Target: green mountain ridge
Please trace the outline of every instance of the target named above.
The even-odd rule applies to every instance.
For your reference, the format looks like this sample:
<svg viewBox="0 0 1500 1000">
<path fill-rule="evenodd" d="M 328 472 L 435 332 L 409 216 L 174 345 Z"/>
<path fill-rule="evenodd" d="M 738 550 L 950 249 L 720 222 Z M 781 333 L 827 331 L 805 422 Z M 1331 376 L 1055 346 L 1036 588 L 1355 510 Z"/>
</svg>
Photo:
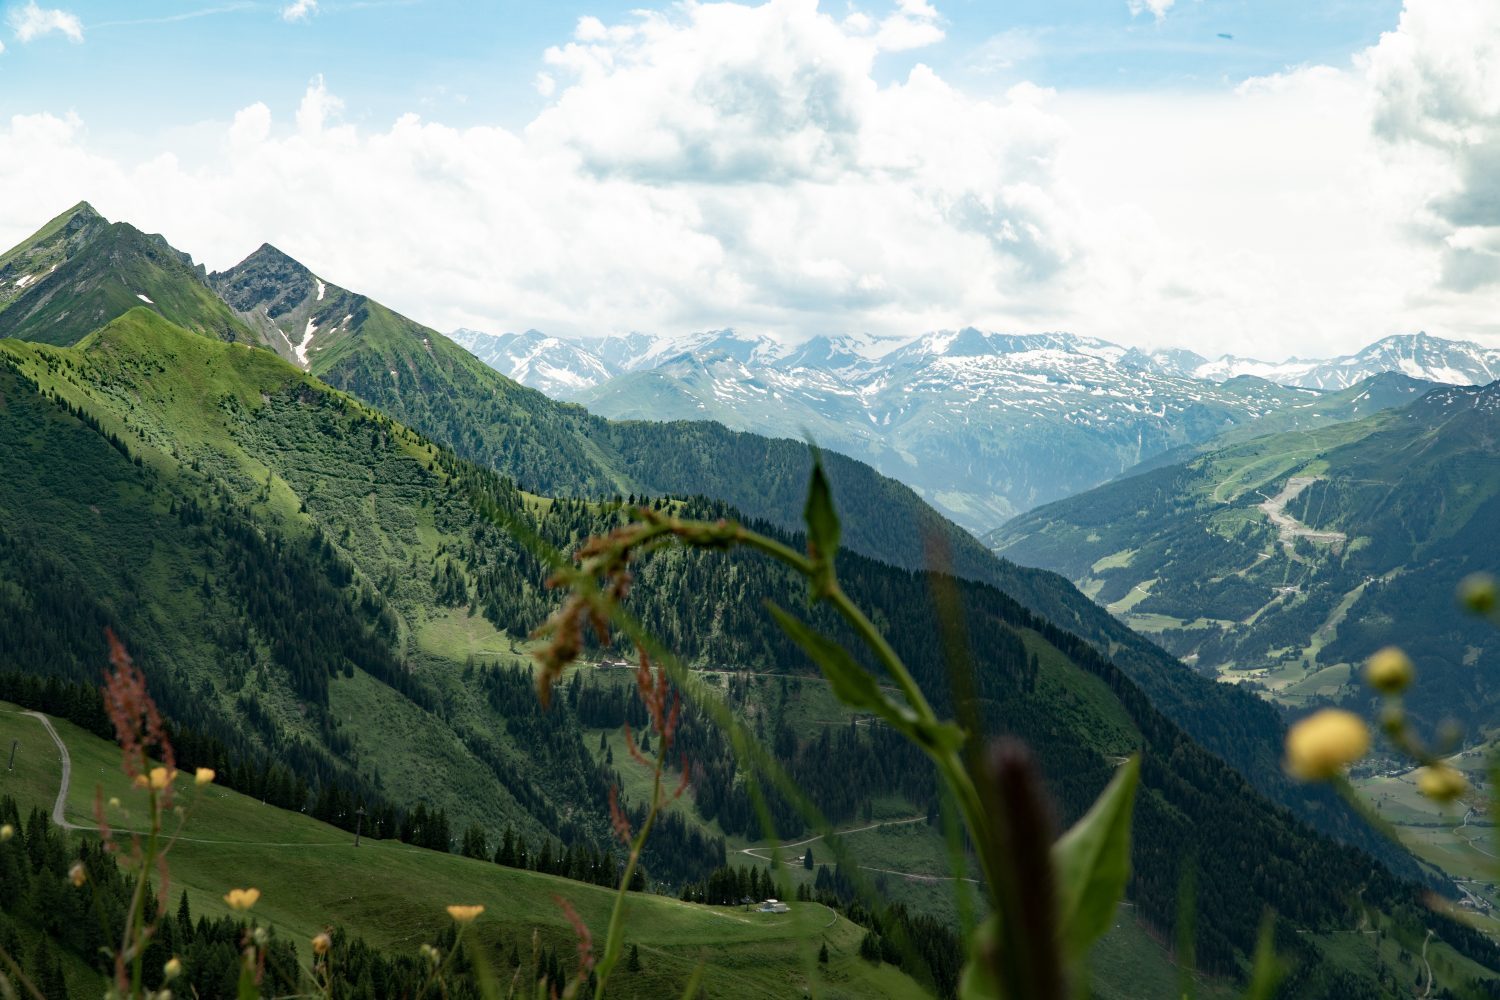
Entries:
<svg viewBox="0 0 1500 1000">
<path fill-rule="evenodd" d="M 186 329 L 223 340 L 259 343 L 259 337 L 240 321 L 207 284 L 206 273 L 185 254 L 172 248 L 162 236 L 146 234 L 125 223 L 109 223 L 84 201 L 51 221 L 26 241 L 0 256 L 0 336 L 66 346 L 128 311 L 143 305 Z"/>
<path fill-rule="evenodd" d="M 0 341 L 0 410 L 12 432 L 0 440 L 10 477 L 0 488 L 0 670 L 44 670 L 78 681 L 96 677 L 102 624 L 114 626 L 136 651 L 169 712 L 245 750 L 264 750 L 295 767 L 316 798 L 319 779 L 408 802 L 423 796 L 461 822 L 604 840 L 606 771 L 593 762 L 582 735 L 604 681 L 580 676 L 556 713 L 540 713 L 527 674 L 507 674 L 512 639 L 547 611 L 539 571 L 490 520 L 501 509 L 560 541 L 616 523 L 613 508 L 527 496 L 264 351 L 207 340 L 137 308 L 71 349 Z M 1112 663 L 991 588 L 962 587 L 989 724 L 1025 735 L 1039 750 L 1066 817 L 1076 816 L 1111 774 L 1110 754 L 1147 750 L 1131 895 L 1145 916 L 1165 928 L 1173 921 L 1181 857 L 1197 856 L 1202 867 L 1199 959 L 1231 975 L 1253 945 L 1262 907 L 1269 904 L 1296 925 L 1328 930 L 1354 925 L 1365 903 L 1431 926 L 1457 947 L 1484 957 L 1480 942 L 1422 912 L 1417 896 L 1359 853 L 1314 836 L 1175 728 Z M 694 662 L 802 673 L 794 647 L 764 627 L 761 599 L 787 601 L 795 581 L 752 557 L 675 556 L 643 564 L 634 601 L 641 616 Z M 830 809 L 856 809 L 861 795 L 900 794 L 918 808 L 931 789 L 878 734 L 845 726 L 854 742 L 843 748 L 794 731 L 788 765 Z M 944 690 L 927 580 L 850 554 L 840 562 L 851 595 L 891 622 L 891 636 L 929 690 Z M 1362 971 L 1309 942 L 1297 945 L 1309 996 L 1387 995 Z M 738 829 L 749 812 L 716 777 L 728 759 L 700 734 L 705 781 L 694 790 L 699 819 L 709 829 Z M 884 760 L 886 774 L 862 776 L 856 761 Z M 1253 878 L 1241 862 L 1249 853 L 1265 875 Z M 1315 878 L 1325 890 L 1311 898 L 1299 888 Z M 754 699 L 749 711 L 772 712 L 775 703 Z M 692 607 L 720 608 L 720 617 L 692 614 Z"/>
<path fill-rule="evenodd" d="M 1278 434 L 1223 447 L 1186 463 L 1149 472 L 1030 513 L 997 532 L 992 541 L 1008 557 L 1055 569 L 1199 670 L 1245 683 L 1295 707 L 1335 700 L 1372 708 L 1352 668 L 1387 643 L 1405 646 L 1416 661 L 1421 682 L 1408 694 L 1407 705 L 1432 723 L 1451 716 L 1468 726 L 1471 738 L 1492 727 L 1499 696 L 1481 666 L 1500 652 L 1500 640 L 1491 626 L 1461 612 L 1453 597 L 1455 585 L 1470 572 L 1493 571 L 1500 563 L 1492 526 L 1500 512 L 1500 386 L 1434 389 L 1407 407 L 1307 433 Z"/>
</svg>

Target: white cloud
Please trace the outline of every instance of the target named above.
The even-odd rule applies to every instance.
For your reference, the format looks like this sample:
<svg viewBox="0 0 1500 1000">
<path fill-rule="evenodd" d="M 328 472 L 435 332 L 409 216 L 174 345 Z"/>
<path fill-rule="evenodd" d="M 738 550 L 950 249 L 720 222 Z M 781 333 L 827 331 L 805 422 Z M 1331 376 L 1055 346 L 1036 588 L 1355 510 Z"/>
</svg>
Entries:
<svg viewBox="0 0 1500 1000">
<path fill-rule="evenodd" d="M 1374 92 L 1374 131 L 1398 155 L 1408 156 L 1407 168 L 1429 179 L 1419 204 L 1413 206 L 1412 230 L 1441 250 L 1443 287 L 1463 293 L 1500 282 L 1500 6 L 1486 0 L 1407 0 L 1396 30 L 1386 33 L 1361 61 Z"/>
<path fill-rule="evenodd" d="M 1149 11 L 1158 22 L 1164 19 L 1169 10 L 1174 6 L 1176 0 L 1127 0 L 1128 9 L 1133 17 Z"/>
<path fill-rule="evenodd" d="M 550 97 L 556 92 L 556 81 L 550 74 L 543 72 L 538 72 L 534 79 L 533 85 L 538 94 L 544 97 Z"/>
<path fill-rule="evenodd" d="M 639 329 L 667 332 L 731 325 L 792 338 L 830 330 L 902 335 L 967 323 L 1007 330 L 1067 329 L 1131 343 L 1275 356 L 1348 350 L 1387 333 L 1420 329 L 1451 336 L 1500 335 L 1500 319 L 1484 296 L 1463 292 L 1451 258 L 1485 258 L 1494 232 L 1483 209 L 1495 116 L 1485 24 L 1469 22 L 1470 45 L 1409 20 L 1430 0 L 1410 0 L 1402 27 L 1356 65 L 1305 68 L 1228 89 L 1192 93 L 1050 92 L 1027 84 L 980 97 L 920 64 L 895 83 L 877 83 L 878 37 L 892 17 L 937 23 L 924 3 L 826 15 L 810 0 L 775 0 L 762 6 L 691 4 L 614 23 L 581 18 L 568 42 L 547 52 L 548 106 L 523 129 L 449 127 L 408 115 L 381 129 L 350 124 L 324 80 L 314 78 L 296 109 L 251 104 L 217 127 L 218 155 L 106 155 L 75 117 L 21 116 L 0 127 L 0 186 L 28 197 L 0 200 L 0 245 L 9 245 L 80 196 L 224 268 L 267 239 L 341 284 L 364 290 L 427 323 L 577 334 Z"/>
<path fill-rule="evenodd" d="M 84 40 L 83 25 L 76 15 L 60 9 L 42 8 L 33 0 L 23 6 L 12 9 L 7 20 L 19 41 L 26 43 L 51 33 L 60 33 L 77 44 Z"/>
<path fill-rule="evenodd" d="M 308 20 L 318 9 L 318 0 L 293 0 L 295 1 L 282 7 L 280 11 L 281 18 L 288 22 L 296 22 Z"/>
</svg>

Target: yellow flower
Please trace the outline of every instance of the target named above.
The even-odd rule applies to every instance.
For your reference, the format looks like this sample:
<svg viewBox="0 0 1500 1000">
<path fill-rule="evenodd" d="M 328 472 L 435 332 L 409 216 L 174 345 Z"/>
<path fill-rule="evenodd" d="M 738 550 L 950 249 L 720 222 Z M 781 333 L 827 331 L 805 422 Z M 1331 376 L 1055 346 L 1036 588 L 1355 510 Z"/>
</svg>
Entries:
<svg viewBox="0 0 1500 1000">
<path fill-rule="evenodd" d="M 118 809 L 121 805 L 121 800 L 117 797 L 111 797 L 108 801 L 109 806 Z"/>
<path fill-rule="evenodd" d="M 1292 725 L 1286 737 L 1286 768 L 1294 776 L 1304 780 L 1325 780 L 1339 774 L 1344 767 L 1362 757 L 1370 747 L 1370 735 L 1365 723 L 1353 713 L 1338 709 L 1324 709 Z"/>
<path fill-rule="evenodd" d="M 10 824 L 0 825 L 0 842 L 8 841 L 13 838 L 15 831 L 14 827 Z"/>
<path fill-rule="evenodd" d="M 1468 791 L 1468 783 L 1459 771 L 1445 764 L 1420 768 L 1417 775 L 1417 786 L 1421 794 L 1440 803 L 1448 803 L 1460 797 Z"/>
<path fill-rule="evenodd" d="M 1495 578 L 1491 574 L 1481 572 L 1469 575 L 1460 582 L 1458 589 L 1459 600 L 1470 611 L 1477 614 L 1487 614 L 1495 609 L 1497 602 L 1497 586 Z"/>
<path fill-rule="evenodd" d="M 164 964 L 164 973 L 165 979 L 169 981 L 178 977 L 182 972 L 183 968 L 181 960 L 175 955 Z"/>
<path fill-rule="evenodd" d="M 74 887 L 82 887 L 85 883 L 87 879 L 87 872 L 82 862 L 75 862 L 71 867 L 68 874 L 69 880 Z"/>
<path fill-rule="evenodd" d="M 253 907 L 260 897 L 261 893 L 258 888 L 247 888 L 243 889 L 232 889 L 223 898 L 230 908 L 239 911 L 246 911 Z"/>
<path fill-rule="evenodd" d="M 312 938 L 311 945 L 315 954 L 320 955 L 326 954 L 330 949 L 332 944 L 330 935 L 324 931 Z"/>
<path fill-rule="evenodd" d="M 486 908 L 482 905 L 450 905 L 446 908 L 449 915 L 457 922 L 463 924 L 472 923 Z"/>
<path fill-rule="evenodd" d="M 211 783 L 215 780 L 216 773 L 213 769 L 204 767 L 198 767 L 195 773 L 195 781 L 196 785 L 201 786 Z"/>
<path fill-rule="evenodd" d="M 178 772 L 174 769 L 170 770 L 164 767 L 155 767 L 149 773 L 149 783 L 151 788 L 159 791 L 165 789 L 175 780 Z"/>
<path fill-rule="evenodd" d="M 1410 684 L 1414 676 L 1414 667 L 1408 656 L 1399 648 L 1392 646 L 1383 648 L 1371 656 L 1367 662 L 1364 673 L 1365 682 L 1381 693 L 1388 695 L 1398 694 Z"/>
</svg>

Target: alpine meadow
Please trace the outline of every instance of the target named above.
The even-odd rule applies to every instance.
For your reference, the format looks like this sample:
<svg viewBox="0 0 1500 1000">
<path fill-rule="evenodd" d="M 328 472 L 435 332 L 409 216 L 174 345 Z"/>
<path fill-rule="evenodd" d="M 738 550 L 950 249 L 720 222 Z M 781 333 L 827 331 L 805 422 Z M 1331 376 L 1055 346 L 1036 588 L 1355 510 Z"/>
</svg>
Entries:
<svg viewBox="0 0 1500 1000">
<path fill-rule="evenodd" d="M 1500 222 L 1492 177 L 1500 144 L 1500 9 L 1485 0 L 1379 0 L 1367 4 L 1146 0 L 961 5 L 953 0 L 694 0 L 665 4 L 140 0 L 0 0 L 0 420 L 0 999 L 651 1000 L 1370 1000 L 1500 998 L 1500 473 Z"/>
</svg>

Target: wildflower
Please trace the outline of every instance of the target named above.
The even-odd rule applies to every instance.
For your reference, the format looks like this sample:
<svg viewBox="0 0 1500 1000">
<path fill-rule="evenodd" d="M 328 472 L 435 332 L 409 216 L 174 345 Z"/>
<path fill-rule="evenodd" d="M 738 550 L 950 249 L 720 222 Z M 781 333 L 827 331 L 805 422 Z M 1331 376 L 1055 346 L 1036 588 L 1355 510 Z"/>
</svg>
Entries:
<svg viewBox="0 0 1500 1000">
<path fill-rule="evenodd" d="M 175 779 L 177 775 L 177 770 L 159 766 L 151 769 L 149 776 L 150 787 L 154 790 L 160 791 L 168 787 Z"/>
<path fill-rule="evenodd" d="M 1490 614 L 1497 606 L 1497 587 L 1495 578 L 1488 573 L 1474 573 L 1464 578 L 1460 583 L 1458 589 L 1459 601 L 1470 611 L 1477 614 Z"/>
<path fill-rule="evenodd" d="M 332 942 L 329 933 L 322 932 L 312 938 L 311 945 L 313 952 L 317 955 L 323 955 L 327 954 L 331 947 Z"/>
<path fill-rule="evenodd" d="M 1298 722 L 1289 730 L 1286 740 L 1286 767 L 1291 774 L 1303 780 L 1324 780 L 1334 777 L 1347 765 L 1362 757 L 1370 747 L 1370 734 L 1363 721 L 1351 712 L 1338 709 L 1324 709 Z"/>
<path fill-rule="evenodd" d="M 253 907 L 260 897 L 260 890 L 253 888 L 231 889 L 223 898 L 230 908 L 240 912 L 247 911 Z"/>
<path fill-rule="evenodd" d="M 87 880 L 87 872 L 82 862 L 76 862 L 69 868 L 68 877 L 72 885 L 76 887 L 82 887 Z"/>
<path fill-rule="evenodd" d="M 439 950 L 430 944 L 424 943 L 419 948 L 419 954 L 431 965 L 435 967 L 438 964 L 440 956 Z"/>
<path fill-rule="evenodd" d="M 1458 798 L 1468 791 L 1468 784 L 1465 778 L 1457 769 L 1445 764 L 1422 767 L 1417 774 L 1417 786 L 1421 794 L 1440 803 L 1448 803 Z"/>
<path fill-rule="evenodd" d="M 1383 648 L 1371 656 L 1367 662 L 1364 673 L 1365 682 L 1382 694 L 1391 695 L 1399 694 L 1410 684 L 1414 676 L 1414 667 L 1408 656 L 1399 648 L 1392 646 Z"/>
<path fill-rule="evenodd" d="M 13 838 L 15 831 L 14 827 L 10 824 L 0 825 L 0 842 L 8 841 Z"/>
<path fill-rule="evenodd" d="M 108 801 L 109 806 L 117 809 L 121 807 L 121 800 L 117 797 L 111 797 Z"/>
<path fill-rule="evenodd" d="M 165 980 L 170 981 L 182 974 L 183 966 L 181 961 L 178 957 L 174 956 L 166 962 L 163 969 Z"/>
<path fill-rule="evenodd" d="M 198 767 L 195 773 L 195 785 L 202 786 L 211 783 L 215 780 L 216 773 L 213 769 L 204 767 Z"/>
<path fill-rule="evenodd" d="M 483 905 L 449 905 L 446 909 L 451 918 L 461 924 L 470 924 L 486 909 Z"/>
</svg>

